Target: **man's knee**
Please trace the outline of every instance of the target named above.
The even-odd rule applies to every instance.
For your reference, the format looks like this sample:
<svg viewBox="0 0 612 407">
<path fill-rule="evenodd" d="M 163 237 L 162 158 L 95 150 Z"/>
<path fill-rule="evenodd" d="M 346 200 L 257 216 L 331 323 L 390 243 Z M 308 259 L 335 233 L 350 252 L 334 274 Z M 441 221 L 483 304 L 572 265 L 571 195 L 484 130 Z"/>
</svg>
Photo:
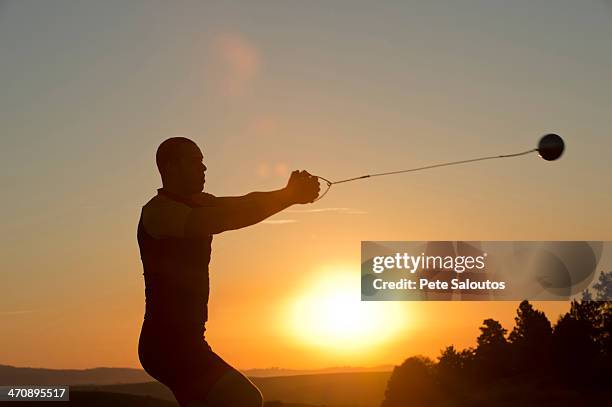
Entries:
<svg viewBox="0 0 612 407">
<path fill-rule="evenodd" d="M 209 394 L 206 401 L 212 406 L 223 405 L 238 407 L 262 407 L 263 403 L 263 396 L 257 387 L 246 377 L 237 371 L 233 370 L 228 372 L 214 385 Z"/>
<path fill-rule="evenodd" d="M 251 384 L 248 391 L 246 391 L 247 395 L 245 397 L 245 402 L 244 407 L 263 407 L 263 397 L 259 389 L 255 385 Z"/>
<path fill-rule="evenodd" d="M 260 391 L 253 383 L 243 376 L 239 386 L 236 386 L 234 395 L 231 405 L 238 407 L 263 407 L 263 397 Z"/>
</svg>

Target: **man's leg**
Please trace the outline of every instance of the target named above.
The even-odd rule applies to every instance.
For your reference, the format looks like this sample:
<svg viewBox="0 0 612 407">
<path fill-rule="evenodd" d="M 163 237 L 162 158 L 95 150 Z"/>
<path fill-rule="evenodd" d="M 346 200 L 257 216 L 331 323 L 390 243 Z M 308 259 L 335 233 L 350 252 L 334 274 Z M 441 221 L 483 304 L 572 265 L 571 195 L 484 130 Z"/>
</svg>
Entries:
<svg viewBox="0 0 612 407">
<path fill-rule="evenodd" d="M 243 375 L 214 352 L 206 342 L 203 340 L 198 342 L 194 348 L 185 347 L 179 352 L 175 352 L 172 381 L 168 386 L 173 392 L 180 405 L 184 407 L 262 407 L 263 398 L 256 386 Z"/>
<path fill-rule="evenodd" d="M 255 385 L 245 376 L 235 369 L 231 369 L 226 372 L 211 388 L 205 400 L 193 401 L 186 407 L 262 407 L 263 403 L 263 398 L 261 393 Z"/>
</svg>

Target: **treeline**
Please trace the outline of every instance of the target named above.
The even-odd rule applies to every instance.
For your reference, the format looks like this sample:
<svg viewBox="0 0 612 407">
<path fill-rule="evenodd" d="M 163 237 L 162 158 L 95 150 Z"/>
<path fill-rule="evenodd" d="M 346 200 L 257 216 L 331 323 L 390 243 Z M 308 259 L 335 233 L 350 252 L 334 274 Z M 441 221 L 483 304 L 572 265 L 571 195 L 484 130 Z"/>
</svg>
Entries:
<svg viewBox="0 0 612 407">
<path fill-rule="evenodd" d="M 509 332 L 495 319 L 484 319 L 475 347 L 460 350 L 451 345 L 443 350 L 436 361 L 420 356 L 408 358 L 402 365 L 395 367 L 388 383 L 382 407 L 488 405 L 612 405 L 612 301 L 608 301 L 612 296 L 612 272 L 603 272 L 594 287 L 594 292 L 586 290 L 579 301 L 572 301 L 570 310 L 559 318 L 554 327 L 544 313 L 536 309 L 527 301 L 522 301 L 518 307 L 513 329 Z"/>
</svg>

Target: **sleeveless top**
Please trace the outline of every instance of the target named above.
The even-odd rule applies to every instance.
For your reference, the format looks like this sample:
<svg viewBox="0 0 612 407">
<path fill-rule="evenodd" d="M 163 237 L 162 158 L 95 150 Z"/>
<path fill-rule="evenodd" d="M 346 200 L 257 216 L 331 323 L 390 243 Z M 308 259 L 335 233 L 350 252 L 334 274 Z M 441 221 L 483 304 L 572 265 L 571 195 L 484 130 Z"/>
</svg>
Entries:
<svg viewBox="0 0 612 407">
<path fill-rule="evenodd" d="M 188 238 L 183 235 L 185 221 L 191 209 L 199 205 L 159 188 L 158 195 L 151 199 L 142 209 L 137 231 L 137 236 L 144 273 L 145 289 L 145 310 L 144 321 L 151 325 L 191 332 L 203 332 L 205 323 L 208 319 L 209 279 L 209 264 L 211 256 L 212 236 Z"/>
</svg>

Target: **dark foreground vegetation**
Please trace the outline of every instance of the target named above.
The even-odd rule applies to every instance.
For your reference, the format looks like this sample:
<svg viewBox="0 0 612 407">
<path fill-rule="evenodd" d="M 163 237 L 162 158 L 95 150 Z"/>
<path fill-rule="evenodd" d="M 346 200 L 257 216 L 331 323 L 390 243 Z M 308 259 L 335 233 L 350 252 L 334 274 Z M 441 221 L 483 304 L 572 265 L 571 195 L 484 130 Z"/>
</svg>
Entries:
<svg viewBox="0 0 612 407">
<path fill-rule="evenodd" d="M 491 405 L 507 406 L 612 405 L 612 301 L 604 301 L 612 298 L 612 272 L 601 274 L 593 293 L 588 290 L 584 292 L 580 301 L 572 301 L 570 310 L 557 321 L 553 326 L 544 313 L 535 309 L 528 301 L 521 302 L 517 310 L 514 327 L 510 333 L 495 319 L 485 319 L 480 329 L 481 333 L 476 340 L 476 347 L 460 350 L 450 346 L 442 351 L 436 362 L 424 357 L 411 357 L 395 368 L 389 380 L 381 407 Z"/>
</svg>

